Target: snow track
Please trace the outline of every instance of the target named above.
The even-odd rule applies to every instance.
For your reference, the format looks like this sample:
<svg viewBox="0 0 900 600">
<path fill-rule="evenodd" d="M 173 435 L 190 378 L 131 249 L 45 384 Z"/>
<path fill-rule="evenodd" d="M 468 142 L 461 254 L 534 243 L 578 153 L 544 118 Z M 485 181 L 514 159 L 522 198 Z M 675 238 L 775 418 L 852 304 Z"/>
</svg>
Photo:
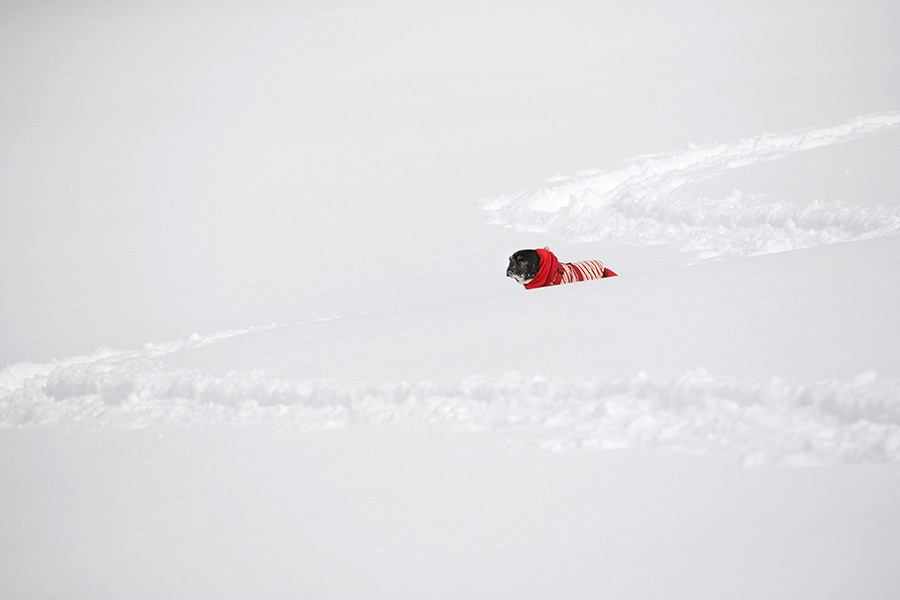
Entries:
<svg viewBox="0 0 900 600">
<path fill-rule="evenodd" d="M 316 378 L 319 369 L 346 362 L 354 368 L 367 360 L 366 340 L 373 350 L 391 342 L 400 350 L 389 359 L 398 364 L 428 347 L 412 343 L 431 323 L 443 322 L 446 310 L 411 324 L 412 314 L 374 317 L 337 329 L 291 338 L 287 348 L 300 348 L 302 370 L 275 377 L 262 370 L 231 369 L 227 361 L 202 370 L 189 357 L 176 366 L 161 359 L 233 338 L 278 326 L 229 331 L 122 351 L 101 348 L 89 355 L 41 363 L 17 363 L 0 370 L 0 427 L 133 428 L 155 427 L 208 428 L 262 425 L 278 428 L 315 429 L 360 425 L 438 428 L 453 431 L 495 431 L 512 441 L 549 449 L 654 447 L 725 456 L 744 464 L 900 463 L 900 382 L 892 369 L 883 378 L 868 370 L 853 378 L 806 381 L 767 375 L 741 377 L 685 367 L 708 364 L 710 345 L 696 342 L 698 356 L 663 377 L 630 371 L 618 378 L 595 375 L 543 377 L 540 370 L 512 373 L 433 379 L 411 367 L 393 374 L 412 381 L 390 380 L 391 374 L 354 382 Z M 900 112 L 857 118 L 841 126 L 750 138 L 733 143 L 691 146 L 679 152 L 639 157 L 609 168 L 556 179 L 537 189 L 481 201 L 494 222 L 517 230 L 548 232 L 571 241 L 594 240 L 633 244 L 671 243 L 702 260 L 796 249 L 900 233 L 900 206 L 862 207 L 843 201 L 786 202 L 736 191 L 718 201 L 689 194 L 685 186 L 734 168 L 891 129 L 900 125 Z M 771 318 L 761 307 L 781 307 L 794 322 L 802 314 L 812 325 L 796 331 L 821 331 L 831 316 L 816 322 L 816 310 L 790 311 L 792 304 L 765 301 L 790 289 L 781 281 L 799 269 L 806 274 L 809 262 L 787 262 L 780 277 L 765 271 L 765 281 L 725 299 L 731 312 L 717 328 L 734 332 L 727 343 L 750 356 L 768 352 L 775 335 L 759 340 L 743 333 L 749 316 Z M 608 339 L 607 346 L 638 354 L 647 347 L 633 344 L 634 331 L 653 331 L 659 344 L 703 335 L 710 323 L 694 315 L 695 330 L 659 337 L 668 319 L 683 316 L 648 304 L 636 312 L 609 290 L 602 298 L 617 316 L 617 331 L 581 330 L 581 354 L 592 360 L 601 355 L 596 339 Z M 881 261 L 878 248 L 859 253 L 846 249 L 833 269 L 817 278 L 827 283 L 815 302 L 852 278 L 835 279 L 837 269 L 874 274 L 866 282 L 882 281 L 892 267 Z M 847 328 L 829 328 L 836 339 L 855 339 L 883 326 L 857 316 Z M 490 313 L 500 321 L 509 313 L 538 320 L 532 300 L 526 309 L 499 298 Z M 690 319 L 709 289 L 676 282 L 692 295 L 682 301 L 684 319 Z M 573 297 L 544 297 L 544 311 L 574 310 Z M 334 335 L 327 361 L 303 361 L 304 352 L 317 351 Z M 706 273 L 711 286 L 744 289 L 729 278 Z M 742 284 L 760 277 L 759 265 L 744 265 Z M 871 283 L 870 309 L 889 292 Z M 476 320 L 488 313 L 456 314 L 456 324 Z M 504 337 L 502 329 L 494 337 L 526 346 L 532 339 Z M 245 352 L 272 352 L 271 338 Z M 541 335 L 557 336 L 565 327 L 545 327 Z M 649 288 L 631 288 L 646 295 L 656 292 L 658 277 Z M 462 336 L 458 350 L 463 354 L 473 338 Z M 470 366 L 455 375 L 484 372 Z M 577 343 L 565 336 L 565 349 Z M 432 350 L 432 362 L 445 355 Z M 667 305 L 679 305 L 677 295 Z"/>
<path fill-rule="evenodd" d="M 787 202 L 735 190 L 723 198 L 700 197 L 685 192 L 685 186 L 742 166 L 779 159 L 796 152 L 830 145 L 893 129 L 900 123 L 900 113 L 893 112 L 856 118 L 839 126 L 756 136 L 729 143 L 690 145 L 679 151 L 642 156 L 607 167 L 552 178 L 539 187 L 512 194 L 483 199 L 479 205 L 490 213 L 489 222 L 517 231 L 548 233 L 568 242 L 602 241 L 614 244 L 672 244 L 684 251 L 695 252 L 698 260 L 784 251 L 900 233 L 900 206 L 861 207 L 842 200 L 798 202 Z"/>
<path fill-rule="evenodd" d="M 430 426 L 452 431 L 497 431 L 516 443 L 529 443 L 548 449 L 653 447 L 726 456 L 747 465 L 781 464 L 900 463 L 900 381 L 864 373 L 851 380 L 789 381 L 776 377 L 722 377 L 699 369 L 674 377 L 652 377 L 642 374 L 629 378 L 549 378 L 511 373 L 501 377 L 475 376 L 453 381 L 388 382 L 356 384 L 321 381 L 294 381 L 272 378 L 261 372 L 231 372 L 221 375 L 193 370 L 163 368 L 157 359 L 162 355 L 241 334 L 230 332 L 163 344 L 149 344 L 139 351 L 100 350 L 93 355 L 44 364 L 19 363 L 0 370 L 0 427 L 58 426 L 75 429 L 106 427 L 125 429 L 150 427 L 211 428 L 256 425 L 300 429 L 316 429 L 358 425 L 411 427 Z"/>
</svg>

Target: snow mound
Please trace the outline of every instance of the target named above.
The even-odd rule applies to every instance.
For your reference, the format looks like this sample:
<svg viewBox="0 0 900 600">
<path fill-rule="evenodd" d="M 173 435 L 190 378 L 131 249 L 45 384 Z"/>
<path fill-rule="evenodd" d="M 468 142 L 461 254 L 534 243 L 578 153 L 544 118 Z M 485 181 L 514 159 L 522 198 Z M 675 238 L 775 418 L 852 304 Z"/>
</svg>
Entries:
<svg viewBox="0 0 900 600">
<path fill-rule="evenodd" d="M 279 428 L 316 429 L 358 425 L 415 427 L 428 426 L 451 431 L 495 431 L 513 443 L 526 443 L 548 449 L 652 447 L 725 456 L 746 465 L 786 464 L 790 465 L 900 463 L 900 380 L 884 379 L 869 371 L 850 380 L 790 381 L 775 377 L 732 377 L 716 375 L 701 369 L 687 371 L 675 377 L 653 377 L 643 373 L 630 378 L 556 378 L 509 373 L 502 376 L 473 376 L 450 381 L 352 383 L 315 380 L 293 381 L 268 377 L 263 371 L 216 373 L 162 367 L 159 356 L 239 334 L 230 332 L 163 344 L 149 344 L 138 351 L 101 350 L 89 356 L 40 365 L 19 363 L 0 370 L 0 427 L 139 428 L 158 426 L 209 428 L 263 425 Z"/>
<path fill-rule="evenodd" d="M 602 241 L 617 244 L 671 244 L 687 252 L 697 252 L 697 261 L 777 252 L 900 233 L 900 207 L 862 207 L 843 201 L 782 202 L 736 190 L 724 198 L 699 197 L 685 193 L 684 186 L 741 166 L 778 159 L 798 151 L 825 146 L 890 129 L 900 124 L 900 111 L 856 118 L 842 125 L 774 134 L 765 134 L 728 143 L 689 145 L 680 151 L 642 156 L 604 168 L 580 172 L 570 177 L 554 176 L 539 187 L 512 194 L 482 199 L 478 204 L 490 214 L 489 223 L 518 231 L 550 234 L 569 242 Z"/>
</svg>

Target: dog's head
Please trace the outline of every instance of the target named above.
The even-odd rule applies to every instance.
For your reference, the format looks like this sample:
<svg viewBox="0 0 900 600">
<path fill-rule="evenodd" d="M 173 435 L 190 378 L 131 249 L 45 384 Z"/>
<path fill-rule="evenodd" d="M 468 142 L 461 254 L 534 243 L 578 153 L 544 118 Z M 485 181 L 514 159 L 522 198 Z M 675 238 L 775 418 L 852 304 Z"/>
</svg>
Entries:
<svg viewBox="0 0 900 600">
<path fill-rule="evenodd" d="M 536 250 L 530 249 L 524 249 L 516 252 L 509 257 L 509 264 L 506 275 L 521 284 L 526 284 L 530 282 L 537 276 L 540 266 L 540 258 Z"/>
</svg>

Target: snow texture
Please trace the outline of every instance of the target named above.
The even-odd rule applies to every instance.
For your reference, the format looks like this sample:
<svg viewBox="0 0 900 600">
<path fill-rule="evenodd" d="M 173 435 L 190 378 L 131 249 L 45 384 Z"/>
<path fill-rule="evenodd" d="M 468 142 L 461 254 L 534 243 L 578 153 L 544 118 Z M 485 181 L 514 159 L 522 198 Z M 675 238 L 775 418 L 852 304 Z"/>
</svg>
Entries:
<svg viewBox="0 0 900 600">
<path fill-rule="evenodd" d="M 885 599 L 900 590 L 900 282 L 900 3 L 878 0 L 620 2 L 439 0 L 158 2 L 10 2 L 0 23 L 0 475 L 0 597 L 89 599 L 500 598 L 755 600 L 762 598 Z M 530 291 L 503 276 L 508 255 L 517 249 L 550 245 L 563 261 L 600 259 L 620 277 Z"/>
<path fill-rule="evenodd" d="M 679 151 L 639 157 L 603 168 L 584 171 L 571 176 L 556 176 L 538 188 L 481 200 L 480 205 L 491 214 L 490 222 L 518 231 L 547 234 L 571 242 L 600 241 L 615 244 L 673 244 L 683 251 L 695 252 L 698 260 L 784 251 L 900 233 L 900 206 L 863 207 L 839 200 L 828 202 L 817 200 L 803 203 L 768 200 L 764 194 L 745 194 L 736 189 L 725 198 L 707 198 L 680 191 L 689 184 L 715 177 L 731 169 L 762 162 L 778 160 L 796 152 L 848 141 L 860 136 L 897 127 L 900 122 L 900 112 L 857 117 L 839 126 L 756 136 L 729 143 L 690 145 Z"/>
<path fill-rule="evenodd" d="M 39 426 L 141 428 L 156 426 L 195 428 L 265 424 L 279 428 L 315 429 L 352 425 L 432 426 L 453 431 L 496 431 L 547 449 L 656 447 L 726 456 L 743 464 L 900 463 L 900 380 L 864 371 L 854 378 L 807 381 L 771 376 L 726 376 L 695 367 L 675 375 L 654 376 L 641 372 L 628 377 L 565 377 L 513 372 L 497 375 L 473 375 L 451 380 L 374 381 L 363 384 L 322 379 L 269 377 L 264 370 L 230 370 L 224 374 L 166 366 L 158 359 L 212 345 L 229 338 L 280 328 L 274 325 L 212 334 L 125 351 L 102 348 L 89 355 L 39 363 L 14 363 L 0 371 L 0 427 Z M 728 144 L 691 145 L 683 151 L 639 157 L 614 166 L 553 179 L 539 189 L 482 200 L 479 205 L 490 213 L 490 222 L 525 231 L 544 233 L 569 242 L 591 240 L 614 244 L 670 244 L 703 260 L 762 254 L 873 238 L 900 233 L 900 206 L 864 207 L 843 201 L 769 202 L 763 195 L 734 193 L 719 201 L 680 192 L 685 186 L 748 165 L 782 159 L 790 154 L 876 134 L 900 126 L 900 112 L 855 118 L 839 126 L 755 137 Z"/>
<path fill-rule="evenodd" d="M 651 377 L 643 373 L 624 379 L 556 378 L 514 373 L 499 377 L 475 376 L 449 382 L 429 381 L 359 384 L 320 381 L 291 381 L 268 377 L 262 372 L 211 374 L 203 371 L 163 369 L 158 360 L 160 356 L 210 344 L 248 332 L 227 332 L 162 344 L 149 344 L 139 351 L 99 350 L 91 355 L 45 364 L 19 363 L 0 370 L 0 427 L 39 426 L 141 428 L 156 426 L 202 428 L 265 424 L 279 428 L 315 429 L 354 425 L 432 426 L 453 431 L 499 431 L 547 449 L 655 447 L 725 455 L 746 465 L 900 462 L 900 381 L 865 372 L 850 380 L 788 381 L 778 377 L 719 378 L 703 370 L 688 371 L 676 377 Z"/>
</svg>

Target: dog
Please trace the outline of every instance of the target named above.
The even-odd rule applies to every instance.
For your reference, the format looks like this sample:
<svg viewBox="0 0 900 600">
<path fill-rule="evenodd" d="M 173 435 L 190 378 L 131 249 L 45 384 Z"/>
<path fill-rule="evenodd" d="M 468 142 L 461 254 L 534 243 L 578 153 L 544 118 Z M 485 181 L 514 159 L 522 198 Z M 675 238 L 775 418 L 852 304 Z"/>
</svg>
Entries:
<svg viewBox="0 0 900 600">
<path fill-rule="evenodd" d="M 618 276 L 615 272 L 607 268 L 599 260 L 592 260 L 568 263 L 559 261 L 555 255 L 547 247 L 543 249 L 525 249 L 517 251 L 509 257 L 509 265 L 506 272 L 507 276 L 524 285 L 525 289 L 532 289 L 588 280 Z"/>
</svg>

